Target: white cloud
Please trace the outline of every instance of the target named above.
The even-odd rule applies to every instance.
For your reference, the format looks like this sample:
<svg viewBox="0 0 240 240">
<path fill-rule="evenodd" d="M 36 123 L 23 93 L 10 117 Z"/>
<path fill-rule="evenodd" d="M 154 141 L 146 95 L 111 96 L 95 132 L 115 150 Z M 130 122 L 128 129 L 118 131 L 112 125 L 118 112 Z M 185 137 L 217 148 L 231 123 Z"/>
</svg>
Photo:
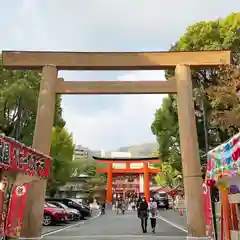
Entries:
<svg viewBox="0 0 240 240">
<path fill-rule="evenodd" d="M 117 148 L 123 145 L 134 144 L 138 144 L 140 139 L 146 142 L 155 140 L 155 137 L 151 133 L 150 127 L 153 120 L 156 109 L 160 107 L 162 100 L 165 95 L 125 95 L 121 97 L 121 105 L 112 111 L 100 110 L 98 112 L 95 116 L 89 116 L 68 112 L 67 107 L 63 114 L 67 122 L 67 128 L 73 133 L 75 141 L 91 148 L 96 149 L 104 148 L 111 149 Z M 127 80 L 137 81 L 138 80 L 155 80 L 164 79 L 163 72 L 157 71 L 140 71 L 124 75 L 118 78 L 122 81 Z M 77 104 L 81 105 L 81 101 Z M 114 96 L 112 96 L 112 97 L 114 101 Z"/>
</svg>

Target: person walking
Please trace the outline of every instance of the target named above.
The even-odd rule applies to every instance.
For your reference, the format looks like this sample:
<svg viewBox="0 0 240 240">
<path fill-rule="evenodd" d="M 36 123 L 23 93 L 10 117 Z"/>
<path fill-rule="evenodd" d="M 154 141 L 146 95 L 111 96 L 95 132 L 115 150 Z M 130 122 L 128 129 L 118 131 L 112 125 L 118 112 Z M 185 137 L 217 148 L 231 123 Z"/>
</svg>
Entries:
<svg viewBox="0 0 240 240">
<path fill-rule="evenodd" d="M 149 208 L 150 220 L 153 234 L 154 232 L 155 234 L 156 223 L 156 219 L 158 214 L 157 203 L 152 199 L 154 198 L 150 198 Z"/>
<path fill-rule="evenodd" d="M 101 207 L 101 215 L 105 215 L 105 212 L 106 206 L 105 202 L 102 202 Z"/>
<path fill-rule="evenodd" d="M 143 233 L 147 233 L 147 229 L 148 213 L 148 204 L 145 197 L 143 197 L 142 200 L 139 205 L 138 211 L 138 215 L 141 220 L 141 225 Z"/>
<path fill-rule="evenodd" d="M 139 196 L 136 202 L 137 214 L 138 218 L 140 218 L 139 213 L 139 209 L 141 201 L 142 203 L 142 198 Z"/>
</svg>

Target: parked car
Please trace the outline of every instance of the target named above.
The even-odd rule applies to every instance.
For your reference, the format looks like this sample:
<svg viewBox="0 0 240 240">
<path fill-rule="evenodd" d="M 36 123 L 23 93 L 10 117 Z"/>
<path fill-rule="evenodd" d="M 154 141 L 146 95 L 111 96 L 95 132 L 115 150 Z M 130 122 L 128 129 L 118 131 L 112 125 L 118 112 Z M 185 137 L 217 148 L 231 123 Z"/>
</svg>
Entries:
<svg viewBox="0 0 240 240">
<path fill-rule="evenodd" d="M 169 209 L 169 201 L 167 193 L 163 192 L 159 192 L 161 193 L 155 193 L 153 197 L 154 199 L 157 203 L 159 209 L 162 208 Z"/>
<path fill-rule="evenodd" d="M 90 205 L 91 204 L 87 203 L 84 199 L 72 199 L 72 200 L 77 202 L 81 205 L 83 205 L 81 206 L 86 209 L 90 212 L 90 216 L 92 211 Z"/>
<path fill-rule="evenodd" d="M 43 224 L 44 226 L 48 226 L 54 224 L 58 222 L 62 222 L 66 221 L 67 215 L 66 211 L 65 211 L 61 208 L 59 208 L 54 205 L 47 203 L 44 204 L 44 209 Z"/>
<path fill-rule="evenodd" d="M 56 206 L 65 210 L 67 214 L 67 218 L 69 219 L 66 219 L 70 221 L 75 220 L 79 220 L 81 216 L 79 211 L 75 209 L 71 208 L 70 208 L 64 204 L 60 202 L 54 201 L 50 201 L 50 203 L 54 204 Z"/>
<path fill-rule="evenodd" d="M 91 216 L 91 213 L 90 208 L 84 206 L 75 199 L 67 198 L 46 198 L 45 200 L 49 202 L 55 201 L 56 202 L 60 202 L 67 206 L 67 207 L 75 209 L 79 211 L 81 216 L 80 216 L 81 218 L 79 219 L 85 219 L 87 217 Z"/>
</svg>

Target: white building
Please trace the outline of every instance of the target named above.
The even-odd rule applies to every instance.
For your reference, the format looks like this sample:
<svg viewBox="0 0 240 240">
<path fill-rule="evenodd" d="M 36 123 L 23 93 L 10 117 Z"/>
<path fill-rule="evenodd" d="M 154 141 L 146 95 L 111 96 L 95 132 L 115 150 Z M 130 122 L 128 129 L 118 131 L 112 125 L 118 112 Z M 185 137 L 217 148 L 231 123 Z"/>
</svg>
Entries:
<svg viewBox="0 0 240 240">
<path fill-rule="evenodd" d="M 82 160 L 86 160 L 90 158 L 92 154 L 91 153 L 90 149 L 89 149 L 86 147 L 80 146 L 82 145 L 77 145 L 75 149 L 74 155 L 74 159 L 75 161 Z"/>
</svg>

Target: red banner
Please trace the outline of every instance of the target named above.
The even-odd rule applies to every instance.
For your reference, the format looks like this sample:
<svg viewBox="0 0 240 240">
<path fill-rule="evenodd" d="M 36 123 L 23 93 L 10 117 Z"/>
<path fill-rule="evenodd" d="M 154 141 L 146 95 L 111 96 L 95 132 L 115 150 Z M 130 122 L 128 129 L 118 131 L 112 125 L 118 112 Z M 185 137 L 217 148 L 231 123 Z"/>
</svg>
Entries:
<svg viewBox="0 0 240 240">
<path fill-rule="evenodd" d="M 211 203 L 210 189 L 204 182 L 202 185 L 202 194 L 203 206 L 205 218 L 206 224 L 207 236 L 211 236 L 214 232 L 212 231 L 214 230 L 213 227 L 212 208 Z"/>
<path fill-rule="evenodd" d="M 23 217 L 27 199 L 27 193 L 29 186 L 28 182 L 27 184 L 19 185 L 13 187 L 11 197 L 9 204 L 8 214 L 5 227 L 5 235 L 9 237 L 16 238 L 20 236 L 20 232 L 22 225 Z"/>
<path fill-rule="evenodd" d="M 9 170 L 20 172 L 24 172 L 29 174 L 30 175 L 37 175 L 41 177 L 48 177 L 50 172 L 51 162 L 51 158 L 33 150 L 33 149 L 29 148 L 15 140 L 7 137 L 0 137 L 0 168 L 11 169 Z"/>
</svg>

